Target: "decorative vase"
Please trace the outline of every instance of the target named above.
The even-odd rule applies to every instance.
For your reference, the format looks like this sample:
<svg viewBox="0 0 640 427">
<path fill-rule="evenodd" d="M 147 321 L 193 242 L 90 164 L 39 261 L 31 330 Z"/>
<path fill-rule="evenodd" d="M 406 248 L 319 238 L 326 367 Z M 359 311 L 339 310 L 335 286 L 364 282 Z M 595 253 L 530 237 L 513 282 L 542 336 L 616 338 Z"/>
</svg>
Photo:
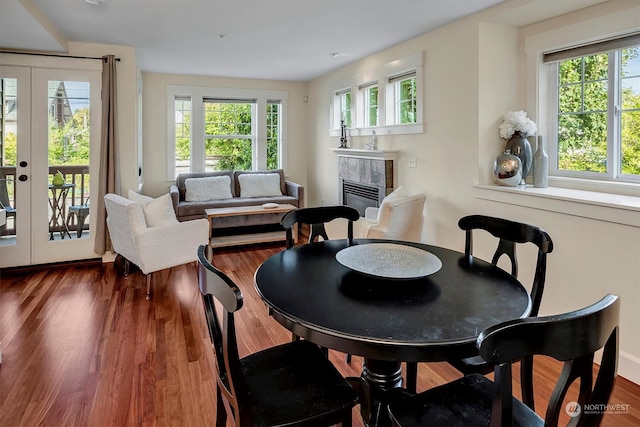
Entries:
<svg viewBox="0 0 640 427">
<path fill-rule="evenodd" d="M 522 164 L 522 184 L 524 184 L 524 180 L 528 175 L 532 167 L 532 148 L 527 138 L 521 132 L 515 132 L 513 136 L 508 141 L 504 149 L 509 149 L 511 153 L 519 158 Z"/>
<path fill-rule="evenodd" d="M 533 178 L 534 183 L 534 187 L 544 188 L 548 187 L 548 156 L 544 149 L 543 143 L 542 136 L 538 136 L 537 145 L 537 149 L 534 155 Z"/>
<path fill-rule="evenodd" d="M 519 185 L 522 179 L 522 163 L 520 158 L 510 153 L 510 150 L 505 149 L 503 154 L 497 156 L 494 166 L 494 180 L 496 184 L 506 186 L 511 186 L 513 187 Z"/>
<path fill-rule="evenodd" d="M 58 170 L 56 174 L 55 174 L 53 178 L 52 183 L 55 186 L 61 186 L 65 183 L 64 178 L 61 172 Z"/>
</svg>

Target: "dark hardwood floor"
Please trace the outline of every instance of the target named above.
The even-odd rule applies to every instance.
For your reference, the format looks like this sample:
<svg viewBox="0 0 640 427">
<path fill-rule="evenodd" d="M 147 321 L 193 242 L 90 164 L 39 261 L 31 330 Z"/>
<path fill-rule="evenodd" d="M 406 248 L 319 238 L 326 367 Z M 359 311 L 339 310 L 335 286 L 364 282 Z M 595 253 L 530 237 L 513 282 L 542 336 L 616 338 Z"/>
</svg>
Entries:
<svg viewBox="0 0 640 427">
<path fill-rule="evenodd" d="M 0 336 L 2 355 L 0 370 L 0 426 L 211 426 L 215 418 L 215 369 L 198 289 L 195 263 L 154 273 L 152 301 L 145 301 L 145 280 L 139 272 L 124 278 L 116 273 L 111 263 L 98 266 L 76 266 L 0 273 Z M 242 355 L 290 340 L 290 333 L 269 317 L 266 308 L 253 289 L 253 274 L 258 265 L 269 256 L 283 249 L 279 244 L 217 251 L 214 257 L 215 264 L 237 282 L 243 291 L 245 303 L 238 326 L 241 332 L 240 349 Z M 610 404 L 629 405 L 624 413 L 605 415 L 603 425 L 620 427 L 640 425 L 640 387 L 619 377 Z M 559 363 L 542 358 L 536 360 L 536 399 L 538 410 L 544 407 L 559 369 Z M 445 363 L 420 364 L 418 385 L 421 390 L 458 378 L 459 374 Z M 357 356 L 349 366 L 343 354 L 331 351 L 330 358 L 346 376 L 358 375 L 361 361 Z M 362 426 L 355 408 L 354 426 Z"/>
</svg>

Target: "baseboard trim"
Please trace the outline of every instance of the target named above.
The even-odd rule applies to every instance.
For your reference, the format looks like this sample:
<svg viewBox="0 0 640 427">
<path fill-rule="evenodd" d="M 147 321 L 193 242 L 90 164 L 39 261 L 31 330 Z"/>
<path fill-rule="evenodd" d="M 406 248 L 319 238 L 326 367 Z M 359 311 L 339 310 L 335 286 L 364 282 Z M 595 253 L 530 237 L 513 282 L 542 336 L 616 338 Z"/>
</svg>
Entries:
<svg viewBox="0 0 640 427">
<path fill-rule="evenodd" d="M 621 351 L 619 352 L 618 369 L 618 374 L 628 380 L 636 384 L 640 385 L 640 359 L 631 354 L 626 352 Z"/>
<path fill-rule="evenodd" d="M 92 258 L 90 259 L 67 261 L 43 264 L 19 266 L 3 268 L 2 271 L 3 274 L 18 274 L 31 273 L 43 270 L 55 268 L 69 268 L 76 267 L 99 266 L 103 263 L 101 258 Z"/>
</svg>

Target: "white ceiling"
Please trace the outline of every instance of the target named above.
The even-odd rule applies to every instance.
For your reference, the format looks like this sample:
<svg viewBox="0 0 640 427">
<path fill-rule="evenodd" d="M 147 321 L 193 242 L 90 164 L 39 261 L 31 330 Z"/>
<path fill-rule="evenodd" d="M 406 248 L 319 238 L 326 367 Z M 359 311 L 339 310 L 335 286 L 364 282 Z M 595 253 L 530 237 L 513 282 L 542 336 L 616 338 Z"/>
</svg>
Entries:
<svg viewBox="0 0 640 427">
<path fill-rule="evenodd" d="M 66 52 L 68 41 L 119 45 L 135 47 L 138 58 L 138 66 L 142 71 L 231 77 L 306 81 L 467 15 L 500 3 L 505 0 L 107 0 L 100 6 L 91 5 L 82 0 L 0 0 L 0 48 L 11 49 Z M 519 15 L 521 23 L 529 23 L 604 1 L 600 0 L 509 0 L 517 8 L 526 8 L 528 13 Z M 334 58 L 331 53 L 341 54 Z"/>
</svg>

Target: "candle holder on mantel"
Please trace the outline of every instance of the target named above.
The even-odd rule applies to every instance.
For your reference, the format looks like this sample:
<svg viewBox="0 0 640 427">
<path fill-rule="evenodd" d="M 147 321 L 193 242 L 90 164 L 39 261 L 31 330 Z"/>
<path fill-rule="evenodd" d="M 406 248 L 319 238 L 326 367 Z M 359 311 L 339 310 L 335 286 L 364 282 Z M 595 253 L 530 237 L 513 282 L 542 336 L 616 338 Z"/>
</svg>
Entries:
<svg viewBox="0 0 640 427">
<path fill-rule="evenodd" d="M 346 134 L 346 127 L 344 119 L 342 119 L 341 122 L 341 131 L 340 144 L 339 148 L 348 148 L 348 142 Z"/>
</svg>

